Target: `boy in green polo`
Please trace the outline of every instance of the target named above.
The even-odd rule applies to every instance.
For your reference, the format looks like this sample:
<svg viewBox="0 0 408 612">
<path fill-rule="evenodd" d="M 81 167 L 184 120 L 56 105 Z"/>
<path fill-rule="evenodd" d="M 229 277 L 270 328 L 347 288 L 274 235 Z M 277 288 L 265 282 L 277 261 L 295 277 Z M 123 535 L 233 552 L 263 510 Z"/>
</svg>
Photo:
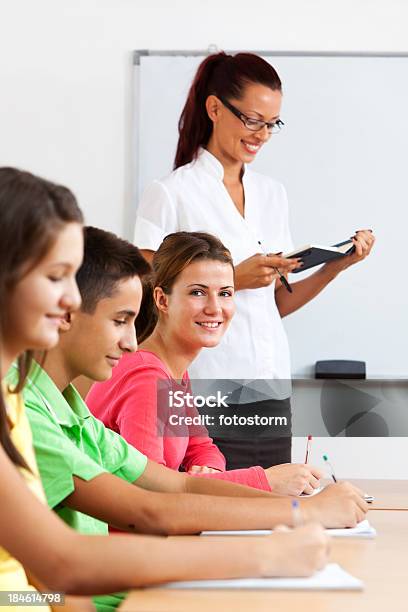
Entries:
<svg viewBox="0 0 408 612">
<path fill-rule="evenodd" d="M 60 344 L 49 352 L 41 366 L 37 363 L 31 371 L 24 396 L 32 431 L 38 466 L 49 505 L 70 525 L 83 533 L 94 534 L 108 534 L 108 523 L 123 530 L 142 533 L 169 534 L 197 533 L 202 530 L 258 528 L 272 527 L 278 523 L 291 524 L 290 504 L 287 499 L 274 497 L 269 493 L 221 481 L 196 478 L 174 471 L 150 461 L 116 433 L 108 429 L 91 414 L 71 382 L 81 374 L 98 381 L 110 378 L 112 369 L 122 354 L 137 348 L 134 324 L 140 305 L 142 294 L 141 277 L 150 269 L 136 247 L 111 234 L 95 228 L 86 228 L 84 262 L 78 274 L 78 283 L 83 300 L 81 310 L 66 317 L 61 323 Z M 329 524 L 342 497 L 342 489 L 332 489 L 302 503 L 304 513 Z M 343 492 L 350 500 L 343 527 L 364 503 L 356 492 Z M 101 610 L 110 610 L 121 602 L 122 594 L 98 598 L 97 607 Z M 16 383 L 16 372 L 11 370 L 8 382 Z M 238 504 L 231 497 L 263 498 L 247 499 Z"/>
</svg>

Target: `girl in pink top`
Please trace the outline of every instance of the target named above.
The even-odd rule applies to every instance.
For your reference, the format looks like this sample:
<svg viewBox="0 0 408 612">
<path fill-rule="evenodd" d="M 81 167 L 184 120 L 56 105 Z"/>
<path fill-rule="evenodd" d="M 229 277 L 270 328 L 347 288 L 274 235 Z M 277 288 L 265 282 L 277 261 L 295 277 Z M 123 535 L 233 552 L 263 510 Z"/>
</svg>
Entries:
<svg viewBox="0 0 408 612">
<path fill-rule="evenodd" d="M 167 236 L 153 258 L 153 275 L 145 285 L 142 306 L 137 321 L 137 333 L 140 344 L 138 352 L 123 356 L 111 379 L 94 385 L 87 397 L 87 403 L 93 414 L 151 459 L 176 470 L 181 467 L 191 474 L 228 480 L 281 494 L 297 495 L 303 492 L 310 493 L 319 486 L 320 471 L 309 466 L 292 464 L 278 465 L 265 470 L 259 466 L 225 472 L 225 459 L 204 428 L 191 427 L 172 435 L 166 425 L 162 432 L 158 431 L 165 417 L 162 408 L 157 405 L 157 383 L 170 385 L 173 390 L 191 391 L 187 371 L 190 364 L 202 349 L 216 346 L 225 332 L 234 313 L 234 271 L 230 253 L 216 237 L 200 232 L 180 232 Z M 199 414 L 190 408 L 189 417 Z"/>
</svg>

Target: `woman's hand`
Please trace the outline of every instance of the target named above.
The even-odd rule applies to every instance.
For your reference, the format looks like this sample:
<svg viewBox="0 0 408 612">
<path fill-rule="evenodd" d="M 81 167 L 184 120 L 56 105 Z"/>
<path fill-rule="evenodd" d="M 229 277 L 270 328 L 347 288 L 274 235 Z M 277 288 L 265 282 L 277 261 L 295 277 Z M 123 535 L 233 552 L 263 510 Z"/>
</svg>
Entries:
<svg viewBox="0 0 408 612">
<path fill-rule="evenodd" d="M 272 535 L 264 538 L 264 550 L 265 560 L 262 575 L 266 577 L 280 576 L 307 577 L 324 568 L 328 561 L 330 549 L 329 544 L 329 538 L 322 527 L 314 522 L 288 531 L 279 527 Z"/>
<path fill-rule="evenodd" d="M 311 494 L 314 490 L 320 486 L 320 479 L 324 475 L 322 471 L 309 465 L 301 464 L 295 464 L 287 463 L 278 465 L 265 469 L 265 473 L 273 493 L 284 495 L 288 495 L 297 496 L 303 493 Z"/>
<path fill-rule="evenodd" d="M 357 263 L 365 259 L 370 253 L 375 241 L 375 237 L 371 230 L 359 230 L 352 239 L 355 248 L 354 252 L 344 257 L 332 261 L 323 266 L 328 270 L 333 270 L 340 272 Z"/>
<path fill-rule="evenodd" d="M 268 286 L 280 276 L 276 270 L 285 275 L 300 265 L 300 259 L 289 259 L 282 257 L 278 254 L 256 254 L 243 261 L 235 267 L 235 290 L 254 289 Z"/>
<path fill-rule="evenodd" d="M 193 465 L 188 472 L 188 474 L 192 475 L 197 474 L 204 474 L 215 473 L 220 472 L 220 470 L 206 466 L 203 466 Z"/>
</svg>

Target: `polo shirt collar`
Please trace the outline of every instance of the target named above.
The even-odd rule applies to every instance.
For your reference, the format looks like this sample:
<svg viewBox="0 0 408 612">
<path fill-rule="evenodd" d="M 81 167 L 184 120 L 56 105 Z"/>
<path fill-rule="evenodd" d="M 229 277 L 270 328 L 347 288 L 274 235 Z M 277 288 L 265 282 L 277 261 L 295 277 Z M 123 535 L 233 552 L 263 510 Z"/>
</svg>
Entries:
<svg viewBox="0 0 408 612">
<path fill-rule="evenodd" d="M 204 148 L 200 147 L 196 162 L 200 165 L 212 175 L 219 179 L 221 181 L 223 181 L 224 175 L 224 169 L 221 163 L 214 155 Z M 246 172 L 246 166 L 244 163 L 244 176 Z"/>
<path fill-rule="evenodd" d="M 90 412 L 75 387 L 71 383 L 61 394 L 61 392 L 47 373 L 37 362 L 33 362 L 28 378 L 28 382 L 34 389 L 40 393 L 42 401 L 54 416 L 60 425 L 68 427 L 80 426 L 82 421 L 90 417 Z"/>
</svg>

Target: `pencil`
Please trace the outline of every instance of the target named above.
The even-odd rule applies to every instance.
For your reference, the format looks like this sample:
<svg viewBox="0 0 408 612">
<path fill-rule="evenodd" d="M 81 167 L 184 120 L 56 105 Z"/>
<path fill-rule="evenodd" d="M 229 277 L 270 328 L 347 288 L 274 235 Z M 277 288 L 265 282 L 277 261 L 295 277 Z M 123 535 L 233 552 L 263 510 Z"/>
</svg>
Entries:
<svg viewBox="0 0 408 612">
<path fill-rule="evenodd" d="M 308 435 L 307 440 L 306 452 L 305 461 L 305 465 L 306 463 L 307 465 L 310 452 L 312 439 L 312 435 Z"/>
</svg>

